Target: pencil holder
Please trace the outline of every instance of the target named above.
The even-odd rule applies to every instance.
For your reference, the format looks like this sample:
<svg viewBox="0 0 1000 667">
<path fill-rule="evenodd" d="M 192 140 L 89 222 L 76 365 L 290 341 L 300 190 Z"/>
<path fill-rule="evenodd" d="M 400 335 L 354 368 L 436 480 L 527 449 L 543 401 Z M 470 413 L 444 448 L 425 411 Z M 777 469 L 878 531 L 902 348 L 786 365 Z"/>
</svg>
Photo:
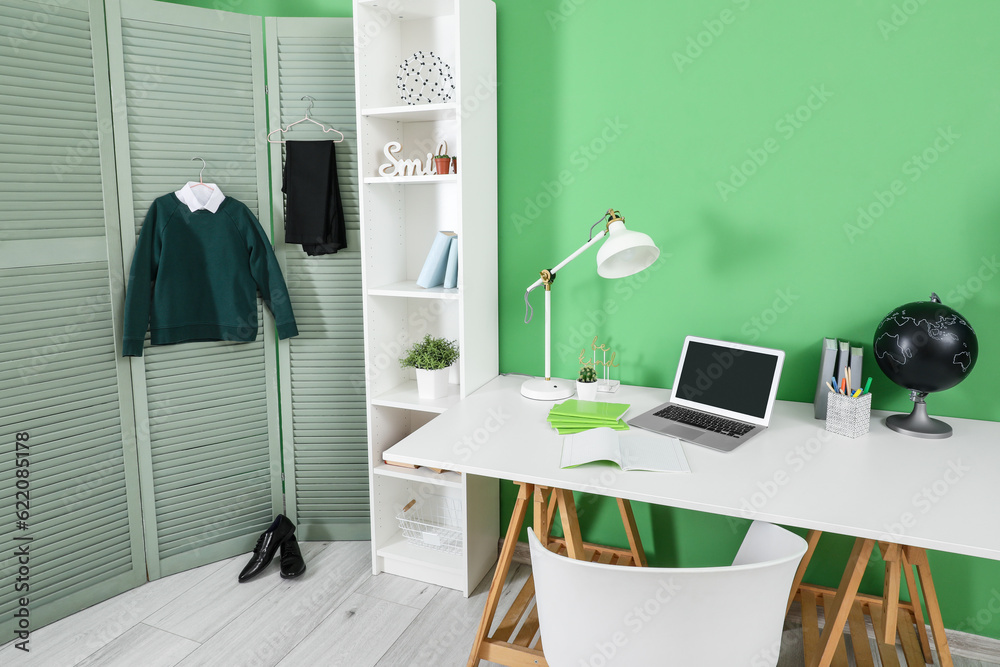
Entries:
<svg viewBox="0 0 1000 667">
<path fill-rule="evenodd" d="M 826 427 L 827 431 L 853 438 L 869 433 L 872 395 L 868 393 L 856 398 L 841 394 L 830 392 L 828 396 Z"/>
</svg>

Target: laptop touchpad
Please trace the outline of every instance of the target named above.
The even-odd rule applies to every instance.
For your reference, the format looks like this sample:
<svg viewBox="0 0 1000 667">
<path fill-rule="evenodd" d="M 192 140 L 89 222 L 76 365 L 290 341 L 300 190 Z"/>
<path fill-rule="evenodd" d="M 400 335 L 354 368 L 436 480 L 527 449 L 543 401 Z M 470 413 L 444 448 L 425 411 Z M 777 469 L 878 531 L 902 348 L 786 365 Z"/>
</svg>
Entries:
<svg viewBox="0 0 1000 667">
<path fill-rule="evenodd" d="M 691 428 L 675 423 L 671 430 L 672 430 L 675 437 L 692 441 L 698 437 L 705 434 L 707 432 L 697 429 Z"/>
</svg>

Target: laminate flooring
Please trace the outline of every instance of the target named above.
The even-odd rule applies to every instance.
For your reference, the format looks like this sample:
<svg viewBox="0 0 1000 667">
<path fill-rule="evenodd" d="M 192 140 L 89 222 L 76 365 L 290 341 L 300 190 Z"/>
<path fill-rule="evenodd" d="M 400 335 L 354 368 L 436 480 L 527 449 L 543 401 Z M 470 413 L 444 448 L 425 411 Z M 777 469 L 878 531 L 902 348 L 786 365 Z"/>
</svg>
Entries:
<svg viewBox="0 0 1000 667">
<path fill-rule="evenodd" d="M 465 665 L 486 597 L 490 576 L 469 599 L 455 591 L 390 575 L 371 576 L 370 542 L 301 543 L 308 570 L 299 580 L 281 580 L 276 559 L 262 575 L 242 585 L 236 579 L 248 556 L 232 558 L 151 582 L 31 633 L 29 654 L 18 650 L 10 643 L 0 649 L 0 665 L 7 667 L 303 667 L 326 666 L 361 667 L 432 667 Z M 789 627 L 784 633 L 779 667 L 802 666 L 801 630 Z M 513 565 L 500 605 L 501 616 L 530 572 L 528 565 Z M 955 657 L 956 667 L 1000 667 L 1000 658 L 987 662 Z"/>
</svg>

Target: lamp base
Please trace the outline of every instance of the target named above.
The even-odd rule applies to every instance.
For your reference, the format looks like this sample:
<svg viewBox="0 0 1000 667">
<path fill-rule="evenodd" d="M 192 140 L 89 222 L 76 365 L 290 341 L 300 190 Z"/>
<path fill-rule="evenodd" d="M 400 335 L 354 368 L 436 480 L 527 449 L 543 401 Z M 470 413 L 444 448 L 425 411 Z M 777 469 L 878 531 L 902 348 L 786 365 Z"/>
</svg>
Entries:
<svg viewBox="0 0 1000 667">
<path fill-rule="evenodd" d="M 553 401 L 565 399 L 572 397 L 575 393 L 575 382 L 556 378 L 546 380 L 543 378 L 532 378 L 524 382 L 521 386 L 521 394 L 530 399 L 544 401 Z"/>
</svg>

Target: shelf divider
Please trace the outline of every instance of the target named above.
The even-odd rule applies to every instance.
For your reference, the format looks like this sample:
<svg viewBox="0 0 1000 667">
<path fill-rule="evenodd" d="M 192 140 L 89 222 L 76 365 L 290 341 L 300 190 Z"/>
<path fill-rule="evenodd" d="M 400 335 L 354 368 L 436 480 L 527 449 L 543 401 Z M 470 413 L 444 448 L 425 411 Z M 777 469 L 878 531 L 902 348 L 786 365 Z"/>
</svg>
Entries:
<svg viewBox="0 0 1000 667">
<path fill-rule="evenodd" d="M 374 288 L 370 288 L 368 292 L 369 296 L 383 296 L 413 298 L 458 300 L 460 291 L 456 288 L 445 288 L 441 287 L 425 288 L 417 286 L 415 281 L 403 281 Z"/>
<path fill-rule="evenodd" d="M 377 550 L 377 555 L 387 559 L 392 559 L 408 563 L 431 567 L 452 572 L 457 574 L 462 572 L 464 567 L 464 554 L 453 554 L 426 548 L 409 543 L 400 531 L 393 535 L 382 547 Z"/>
<path fill-rule="evenodd" d="M 457 174 L 447 174 L 445 175 L 402 176 L 370 176 L 364 178 L 364 184 L 426 184 L 457 183 L 458 179 Z"/>
<path fill-rule="evenodd" d="M 461 473 L 449 471 L 438 473 L 426 468 L 411 469 L 384 463 L 375 465 L 374 474 L 407 480 L 415 482 L 455 488 L 463 488 Z"/>
<path fill-rule="evenodd" d="M 362 117 L 377 118 L 406 122 L 413 122 L 447 120 L 454 120 L 457 116 L 457 103 L 450 102 L 448 103 L 413 105 L 404 105 L 384 107 L 378 107 L 362 109 L 361 113 Z"/>
<path fill-rule="evenodd" d="M 399 408 L 440 414 L 457 403 L 460 399 L 460 386 L 456 384 L 448 384 L 448 395 L 442 398 L 431 399 L 419 398 L 416 380 L 409 380 L 371 399 L 371 404 L 381 406 Z"/>
</svg>

